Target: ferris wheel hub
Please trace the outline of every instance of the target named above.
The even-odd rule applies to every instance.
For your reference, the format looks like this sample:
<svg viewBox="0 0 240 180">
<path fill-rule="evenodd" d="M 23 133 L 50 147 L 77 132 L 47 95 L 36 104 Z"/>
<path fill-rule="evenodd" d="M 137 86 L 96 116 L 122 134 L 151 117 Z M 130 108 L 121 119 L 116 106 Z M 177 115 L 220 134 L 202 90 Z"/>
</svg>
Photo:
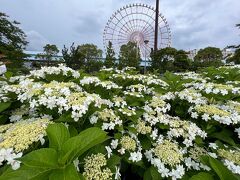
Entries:
<svg viewBox="0 0 240 180">
<path fill-rule="evenodd" d="M 139 45 L 142 45 L 144 42 L 144 34 L 143 33 L 139 31 L 134 31 L 136 32 L 131 33 L 129 39 L 129 41 L 136 43 Z"/>
</svg>

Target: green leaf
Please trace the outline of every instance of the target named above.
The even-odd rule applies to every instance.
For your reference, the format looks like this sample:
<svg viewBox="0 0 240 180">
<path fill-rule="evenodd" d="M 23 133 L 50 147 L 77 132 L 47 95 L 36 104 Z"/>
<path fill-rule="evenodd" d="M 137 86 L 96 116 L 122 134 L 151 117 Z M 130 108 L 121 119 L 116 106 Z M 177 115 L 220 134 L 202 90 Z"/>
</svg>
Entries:
<svg viewBox="0 0 240 180">
<path fill-rule="evenodd" d="M 6 115 L 0 115 L 0 125 L 2 125 L 6 123 L 8 119 L 8 116 Z"/>
<path fill-rule="evenodd" d="M 122 159 L 118 156 L 114 154 L 108 159 L 107 164 L 107 168 L 108 166 L 111 170 L 115 170 L 115 167 L 119 165 L 121 160 Z"/>
<path fill-rule="evenodd" d="M 49 180 L 80 180 L 80 178 L 76 169 L 74 165 L 72 164 L 68 165 L 66 168 L 62 169 L 54 170 L 51 174 L 49 178 Z"/>
<path fill-rule="evenodd" d="M 214 170 L 221 180 L 236 180 L 234 179 L 238 180 L 237 179 L 231 171 L 226 168 L 228 167 L 226 167 L 219 161 L 211 157 L 209 157 L 209 162 L 213 170 Z"/>
<path fill-rule="evenodd" d="M 150 139 L 148 139 L 148 137 L 143 135 L 141 136 L 140 137 L 140 141 L 143 149 L 145 150 L 149 150 L 151 148 L 152 144 Z"/>
<path fill-rule="evenodd" d="M 5 103 L 0 103 L 0 114 L 2 112 L 11 106 L 11 103 L 9 102 Z"/>
<path fill-rule="evenodd" d="M 205 172 L 201 172 L 196 175 L 192 176 L 189 180 L 214 180 L 213 176 L 210 174 Z"/>
<path fill-rule="evenodd" d="M 21 168 L 17 170 L 12 170 L 12 169 L 3 173 L 0 177 L 0 180 L 39 180 L 48 179 L 50 172 L 51 174 L 52 169 L 46 168 L 30 168 L 24 165 L 21 165 Z"/>
<path fill-rule="evenodd" d="M 82 154 L 86 151 L 94 146 L 103 142 L 108 139 L 107 138 L 106 132 L 98 128 L 94 127 L 92 128 L 90 128 L 83 131 L 77 136 L 73 137 L 68 140 L 63 144 L 62 149 L 61 157 L 59 162 L 62 164 L 64 164 L 67 162 L 71 162 Z"/>
<path fill-rule="evenodd" d="M 73 125 L 69 125 L 68 129 L 71 137 L 73 137 L 78 135 L 78 131 L 77 130 Z"/>
<path fill-rule="evenodd" d="M 38 149 L 40 150 L 33 151 L 21 158 L 20 159 L 25 166 L 32 168 L 57 168 L 58 166 L 58 160 L 57 153 L 55 149 L 48 148 L 44 148 L 42 149 Z"/>
<path fill-rule="evenodd" d="M 203 140 L 200 136 L 196 136 L 195 141 L 197 145 L 203 145 L 204 144 Z"/>
<path fill-rule="evenodd" d="M 7 79 L 9 79 L 13 76 L 13 72 L 8 71 L 4 74 Z"/>
<path fill-rule="evenodd" d="M 57 149 L 55 150 L 60 151 L 62 147 L 62 146 L 70 137 L 69 131 L 68 130 L 66 126 L 62 124 L 58 123 L 59 124 L 53 124 L 49 125 L 46 131 L 47 131 L 47 133 L 49 140 L 49 147 L 52 148 Z"/>
<path fill-rule="evenodd" d="M 234 141 L 231 137 L 232 136 L 232 132 L 226 129 L 225 129 L 219 133 L 215 133 L 209 136 L 212 137 L 216 138 L 218 139 L 229 144 L 233 146 L 237 146 L 236 145 Z"/>
<path fill-rule="evenodd" d="M 160 174 L 155 167 L 152 166 L 145 171 L 143 179 L 146 180 L 157 180 L 162 179 L 161 175 Z"/>
<path fill-rule="evenodd" d="M 64 113 L 64 114 L 60 116 L 57 120 L 54 121 L 56 122 L 75 122 L 71 116 L 71 113 Z"/>
</svg>

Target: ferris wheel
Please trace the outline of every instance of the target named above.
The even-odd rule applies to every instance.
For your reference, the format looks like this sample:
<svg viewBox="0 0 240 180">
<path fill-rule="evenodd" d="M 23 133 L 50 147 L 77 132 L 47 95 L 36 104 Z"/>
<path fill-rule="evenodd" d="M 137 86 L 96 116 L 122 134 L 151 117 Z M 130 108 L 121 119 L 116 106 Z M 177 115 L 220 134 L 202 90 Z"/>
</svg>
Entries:
<svg viewBox="0 0 240 180">
<path fill-rule="evenodd" d="M 140 50 L 141 57 L 145 57 L 149 58 L 150 56 L 151 50 L 154 46 L 155 22 L 155 18 L 156 12 L 155 8 L 145 4 L 131 4 L 121 8 L 114 13 L 108 21 L 105 27 L 103 35 L 103 39 L 105 50 L 110 40 L 117 55 L 118 54 L 122 45 L 126 44 L 129 42 L 135 42 Z M 158 43 L 158 47 L 159 49 L 171 46 L 171 33 L 170 28 L 166 20 L 162 14 L 159 14 L 159 22 L 158 26 L 159 30 Z"/>
</svg>

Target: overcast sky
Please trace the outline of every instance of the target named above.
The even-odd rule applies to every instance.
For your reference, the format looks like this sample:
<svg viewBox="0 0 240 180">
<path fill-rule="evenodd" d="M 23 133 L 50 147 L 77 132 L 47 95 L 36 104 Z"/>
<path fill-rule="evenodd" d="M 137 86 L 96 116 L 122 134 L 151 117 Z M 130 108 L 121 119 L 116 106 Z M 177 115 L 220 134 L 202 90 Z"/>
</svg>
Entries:
<svg viewBox="0 0 240 180">
<path fill-rule="evenodd" d="M 21 22 L 21 26 L 27 35 L 29 43 L 27 50 L 36 51 L 41 51 L 43 46 L 47 43 L 55 44 L 61 49 L 65 43 L 68 47 L 73 41 L 77 44 L 88 43 L 92 43 L 96 44 L 103 49 L 102 34 L 106 23 L 112 14 L 114 12 L 123 6 L 132 3 L 144 3 L 155 6 L 155 0 L 67 0 L 0 0 L 0 11 L 8 14 L 11 18 Z M 160 0 L 160 11 L 166 18 L 170 26 L 172 33 L 172 46 L 181 49 L 187 50 L 209 46 L 215 46 L 223 48 L 228 45 L 240 43 L 240 30 L 235 28 L 235 24 L 240 23 L 240 0 Z"/>
</svg>

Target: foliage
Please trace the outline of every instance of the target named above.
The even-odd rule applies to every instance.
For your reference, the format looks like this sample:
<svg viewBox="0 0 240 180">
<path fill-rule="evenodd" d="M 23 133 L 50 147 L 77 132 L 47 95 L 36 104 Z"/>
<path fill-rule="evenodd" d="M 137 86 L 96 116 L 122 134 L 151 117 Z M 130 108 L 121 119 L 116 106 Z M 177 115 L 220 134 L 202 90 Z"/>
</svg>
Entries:
<svg viewBox="0 0 240 180">
<path fill-rule="evenodd" d="M 85 152 L 96 145 L 106 140 L 106 133 L 98 128 L 90 128 L 81 132 L 79 135 L 70 138 L 70 134 L 66 126 L 62 124 L 54 124 L 47 127 L 47 132 L 49 140 L 49 148 L 45 148 L 33 151 L 29 153 L 21 158 L 22 165 L 21 168 L 15 171 L 13 170 L 9 170 L 0 177 L 0 179 L 15 179 L 16 177 L 19 179 L 68 179 L 82 179 L 80 175 L 75 167 L 73 162 L 80 156 Z"/>
<path fill-rule="evenodd" d="M 4 54 L 9 59 L 21 59 L 24 55 L 24 53 L 22 51 L 25 47 L 27 45 L 26 36 L 24 32 L 18 27 L 20 23 L 19 23 L 16 21 L 10 21 L 8 16 L 4 13 L 1 13 L 0 11 L 0 52 Z"/>
<path fill-rule="evenodd" d="M 75 69 L 79 69 L 84 66 L 84 59 L 83 55 L 79 53 L 79 46 L 75 47 L 73 43 L 69 49 L 64 45 L 64 49 L 63 47 L 62 52 L 63 58 L 67 66 L 71 68 L 77 70 Z"/>
<path fill-rule="evenodd" d="M 212 66 L 217 67 L 221 65 L 222 64 L 221 61 L 223 57 L 223 55 L 220 49 L 215 47 L 206 47 L 208 48 L 200 49 L 194 59 L 194 65 L 197 67 L 207 67 Z"/>
<path fill-rule="evenodd" d="M 240 66 L 225 66 L 217 68 L 212 67 L 206 68 L 198 72 L 166 73 L 162 75 L 141 75 L 135 68 L 129 67 L 119 70 L 113 68 L 102 69 L 94 75 L 76 71 L 61 64 L 57 67 L 42 67 L 41 69 L 32 71 L 27 76 L 12 76 L 8 72 L 0 81 L 0 132 L 1 136 L 0 147 L 0 179 L 121 179 L 194 179 L 222 179 L 240 179 L 240 153 L 239 149 L 240 127 Z"/>
<path fill-rule="evenodd" d="M 104 65 L 106 66 L 104 67 L 110 68 L 114 67 L 116 62 L 115 53 L 113 48 L 112 43 L 113 42 L 109 41 L 107 49 L 106 59 Z"/>
<path fill-rule="evenodd" d="M 121 46 L 119 56 L 119 63 L 118 65 L 120 69 L 126 67 L 132 67 L 139 68 L 140 62 L 140 50 L 136 43 L 132 42 L 128 42 L 127 44 Z"/>
<path fill-rule="evenodd" d="M 159 70 L 159 72 L 163 73 L 167 71 L 182 71 L 189 70 L 191 67 L 191 63 L 185 51 L 181 50 L 175 50 L 177 49 L 170 47 L 166 47 L 168 48 L 164 48 L 152 53 L 152 60 L 151 69 L 155 70 Z"/>
<path fill-rule="evenodd" d="M 47 61 L 48 66 L 50 65 L 50 61 L 52 61 L 54 57 L 56 57 L 59 52 L 59 51 L 56 45 L 46 44 L 43 48 L 44 53 L 41 54 L 37 54 L 37 57 Z"/>
<path fill-rule="evenodd" d="M 8 63 L 6 63 L 8 68 L 15 72 L 15 73 L 19 70 L 24 70 L 22 66 L 23 66 L 23 61 L 21 61 L 22 59 L 26 57 L 26 55 L 23 51 L 28 42 L 26 40 L 26 36 L 24 32 L 19 28 L 19 22 L 9 20 L 9 16 L 4 13 L 0 12 L 0 54 L 2 54 L 4 58 Z"/>
<path fill-rule="evenodd" d="M 73 43 L 70 48 L 70 50 L 67 49 L 65 45 L 63 51 L 62 49 L 63 58 L 65 61 L 67 66 L 72 68 L 75 69 L 83 69 L 90 73 L 91 72 L 99 71 L 99 69 L 103 66 L 102 57 L 102 50 L 98 49 L 99 48 L 95 45 L 91 44 L 85 44 L 74 47 L 74 43 Z"/>
</svg>

